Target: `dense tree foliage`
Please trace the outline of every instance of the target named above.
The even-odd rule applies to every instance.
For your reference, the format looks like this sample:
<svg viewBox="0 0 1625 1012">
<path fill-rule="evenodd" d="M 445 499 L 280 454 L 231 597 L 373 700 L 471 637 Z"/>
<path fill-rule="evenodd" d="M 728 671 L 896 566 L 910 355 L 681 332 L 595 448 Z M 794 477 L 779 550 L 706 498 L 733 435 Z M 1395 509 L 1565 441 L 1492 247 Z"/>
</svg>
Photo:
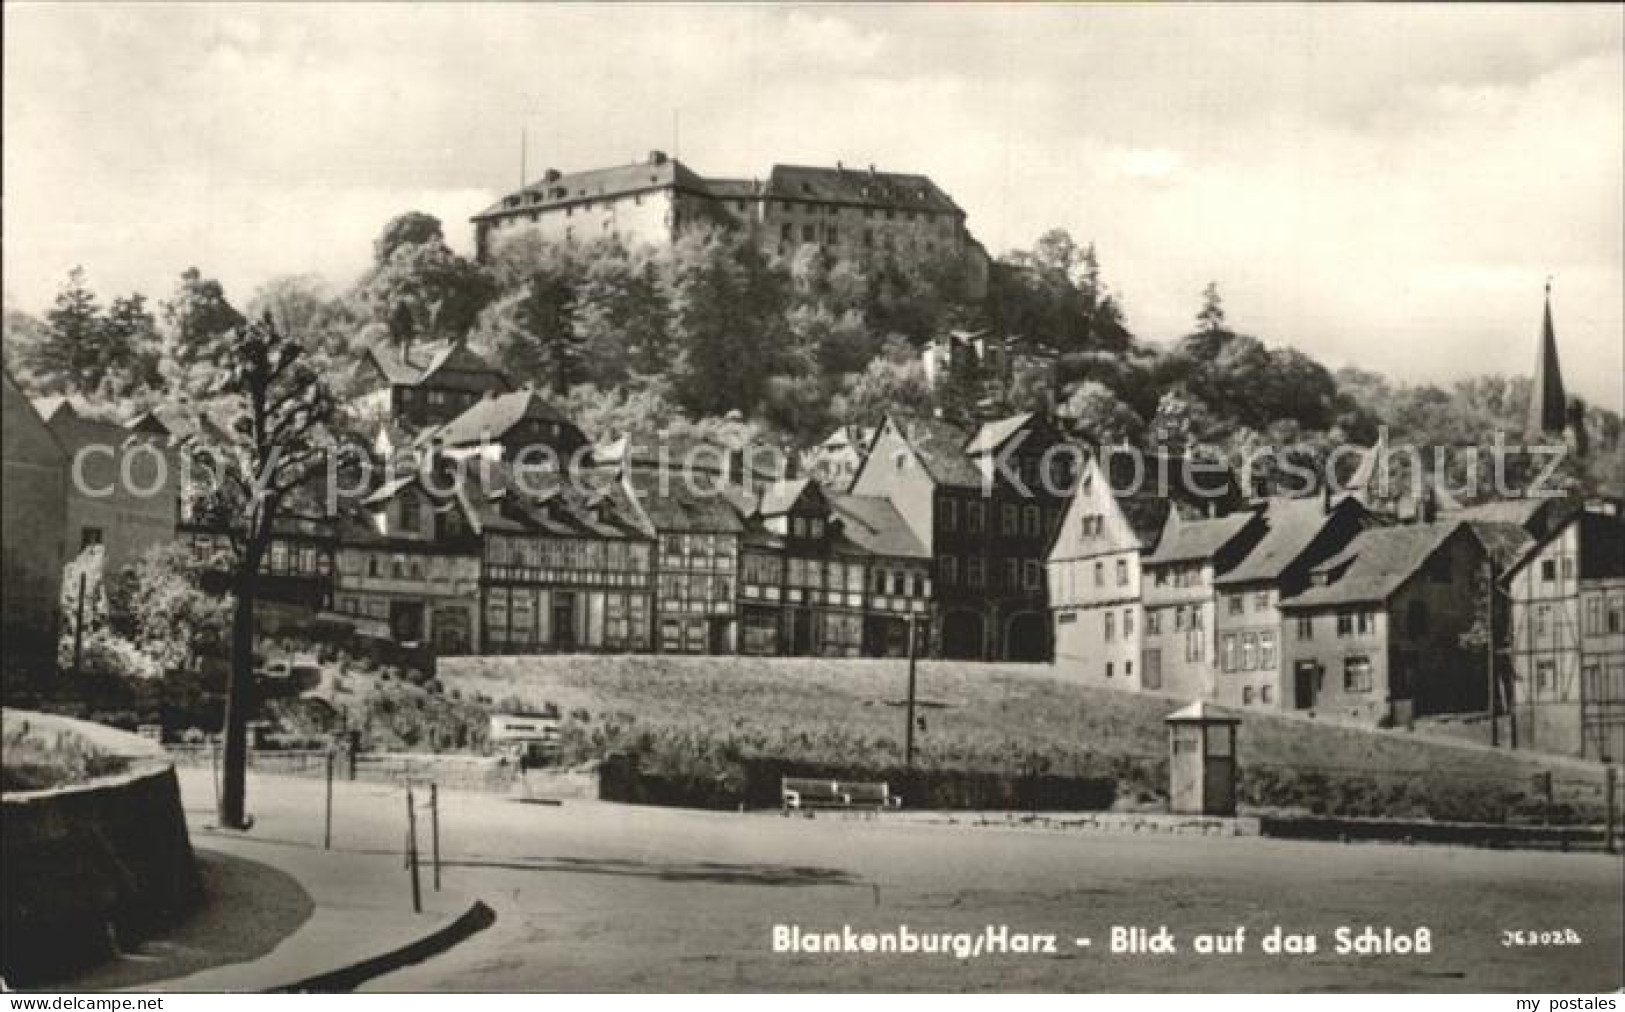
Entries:
<svg viewBox="0 0 1625 1012">
<path fill-rule="evenodd" d="M 992 263 L 985 301 L 962 303 L 965 263 L 946 255 L 910 267 L 885 254 L 868 261 L 835 258 L 813 244 L 774 258 L 746 234 L 698 223 L 666 249 L 608 241 L 559 244 L 526 232 L 496 247 L 483 265 L 455 255 L 435 217 L 412 210 L 389 221 L 375 239 L 372 263 L 353 287 L 336 295 L 313 276 L 275 277 L 245 307 L 299 340 L 307 361 L 347 401 L 375 381 L 358 366 L 369 343 L 464 339 L 521 383 L 551 392 L 593 435 L 711 423 L 728 415 L 802 445 L 816 444 L 838 424 L 872 424 L 887 410 L 940 414 L 968 426 L 999 413 L 1053 408 L 1075 435 L 1090 443 L 1132 442 L 1236 451 L 1269 443 L 1299 443 L 1317 453 L 1340 443 L 1371 444 L 1385 426 L 1392 442 L 1464 448 L 1486 443 L 1497 430 L 1520 439 L 1528 380 L 1478 377 L 1449 386 L 1396 384 L 1354 368 L 1334 373 L 1294 347 L 1266 343 L 1232 321 L 1216 281 L 1200 292 L 1190 333 L 1165 346 L 1138 341 L 1095 247 L 1057 228 Z M 190 267 L 155 315 L 139 293 L 115 298 L 103 308 L 80 270 L 73 273 L 44 319 L 7 312 L 6 363 L 30 393 L 68 393 L 143 405 L 180 397 L 218 399 L 224 383 L 209 353 L 244 321 L 217 281 Z M 1588 452 L 1572 476 L 1589 487 L 1619 487 L 1621 417 L 1577 402 L 1571 405 L 1578 441 Z M 929 383 L 921 353 L 956 329 L 985 340 L 986 357 L 955 351 Z M 1464 453 L 1440 451 L 1450 468 Z"/>
</svg>

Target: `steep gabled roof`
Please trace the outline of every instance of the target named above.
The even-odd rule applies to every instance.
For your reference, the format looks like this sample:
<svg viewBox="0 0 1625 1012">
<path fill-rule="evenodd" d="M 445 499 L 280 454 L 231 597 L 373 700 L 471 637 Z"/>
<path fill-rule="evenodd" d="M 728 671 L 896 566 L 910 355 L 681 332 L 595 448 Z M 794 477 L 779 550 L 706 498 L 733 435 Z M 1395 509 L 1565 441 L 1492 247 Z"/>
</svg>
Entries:
<svg viewBox="0 0 1625 1012">
<path fill-rule="evenodd" d="M 1508 565 L 1503 578 L 1509 580 L 1573 524 L 1581 524 L 1579 570 L 1581 579 L 1601 579 L 1625 576 L 1625 517 L 1586 510 L 1571 513 L 1542 536 L 1529 541 L 1515 560 Z"/>
<path fill-rule="evenodd" d="M 1458 520 L 1368 528 L 1356 536 L 1347 547 L 1314 568 L 1315 577 L 1330 579 L 1325 585 L 1313 585 L 1296 595 L 1281 602 L 1283 608 L 1316 607 L 1384 602 L 1429 560 L 1447 540 L 1459 532 L 1473 538 L 1472 530 Z"/>
<path fill-rule="evenodd" d="M 1144 559 L 1143 565 L 1149 566 L 1211 559 L 1245 531 L 1256 518 L 1256 514 L 1249 512 L 1238 512 L 1223 517 L 1188 520 L 1174 520 L 1178 513 L 1170 514 L 1168 525 L 1151 555 Z"/>
<path fill-rule="evenodd" d="M 1483 545 L 1498 569 L 1503 569 L 1516 562 L 1535 539 L 1528 530 L 1518 524 L 1464 518 L 1463 522 L 1467 523 Z"/>
<path fill-rule="evenodd" d="M 0 425 L 0 436 L 4 441 L 7 460 L 13 459 L 13 453 L 20 460 L 30 453 L 27 441 L 31 432 L 40 448 L 53 457 L 52 464 L 66 463 L 68 456 L 66 448 L 16 382 L 8 367 L 0 367 L 0 403 L 5 424 Z"/>
<path fill-rule="evenodd" d="M 792 511 L 802 499 L 810 493 L 820 498 L 824 498 L 817 484 L 809 479 L 801 478 L 776 481 L 763 488 L 754 506 L 754 511 L 764 517 L 781 515 Z"/>
<path fill-rule="evenodd" d="M 369 345 L 366 351 L 370 360 L 391 386 L 416 386 L 430 384 L 440 388 L 480 392 L 511 389 L 511 384 L 504 373 L 491 365 L 462 341 L 417 342 L 407 346 L 381 342 Z"/>
<path fill-rule="evenodd" d="M 966 448 L 965 453 L 976 455 L 995 452 L 1018 431 L 1034 418 L 1034 413 L 1027 412 L 985 423 L 981 426 Z"/>
<path fill-rule="evenodd" d="M 564 415 L 531 389 L 523 389 L 515 392 L 486 397 L 468 408 L 463 414 L 435 430 L 432 437 L 447 446 L 463 446 L 476 444 L 486 439 L 500 440 L 522 422 L 537 420 L 565 425 L 570 424 Z"/>
<path fill-rule="evenodd" d="M 608 540 L 649 538 L 653 533 L 644 527 L 639 513 L 617 481 L 578 473 L 566 478 L 555 473 L 537 469 L 518 474 L 509 465 L 494 463 L 461 469 L 457 488 L 461 499 L 469 504 L 477 530 Z"/>
<path fill-rule="evenodd" d="M 637 507 L 657 532 L 691 532 L 742 533 L 746 526 L 727 488 L 704 481 L 687 481 L 679 474 L 664 474 L 657 470 L 632 469 L 625 472 L 625 481 L 636 498 Z"/>
<path fill-rule="evenodd" d="M 874 427 L 857 425 L 842 425 L 837 428 L 819 444 L 820 448 L 834 450 L 850 447 L 861 454 L 867 452 L 868 445 L 872 440 L 876 430 Z"/>
<path fill-rule="evenodd" d="M 199 439 L 209 443 L 227 442 L 233 438 L 232 420 L 222 415 L 191 404 L 168 403 L 158 405 L 131 420 L 126 427 L 138 431 L 152 431 L 155 426 L 167 434 L 172 442 L 180 442 L 189 439 Z"/>
<path fill-rule="evenodd" d="M 919 417 L 893 416 L 893 420 L 904 439 L 914 451 L 927 475 L 935 482 L 946 486 L 979 488 L 983 482 L 983 475 L 965 451 L 968 439 L 965 433 L 949 423 L 938 419 Z"/>
<path fill-rule="evenodd" d="M 927 560 L 931 557 L 891 501 L 885 497 L 829 494 L 828 499 L 834 512 L 842 522 L 845 536 L 865 551 L 873 555 Z"/>
<path fill-rule="evenodd" d="M 1333 506 L 1333 513 L 1326 512 L 1324 496 L 1316 495 L 1296 498 L 1276 497 L 1264 501 L 1261 512 L 1264 528 L 1261 538 L 1237 565 L 1216 579 L 1217 586 L 1278 580 L 1311 546 L 1329 519 L 1337 510 L 1358 508 L 1354 499 L 1344 499 Z"/>
<path fill-rule="evenodd" d="M 94 406 L 82 397 L 56 395 L 33 398 L 29 401 L 38 415 L 48 423 L 58 414 L 65 409 L 74 415 L 87 416 L 94 414 Z"/>
</svg>

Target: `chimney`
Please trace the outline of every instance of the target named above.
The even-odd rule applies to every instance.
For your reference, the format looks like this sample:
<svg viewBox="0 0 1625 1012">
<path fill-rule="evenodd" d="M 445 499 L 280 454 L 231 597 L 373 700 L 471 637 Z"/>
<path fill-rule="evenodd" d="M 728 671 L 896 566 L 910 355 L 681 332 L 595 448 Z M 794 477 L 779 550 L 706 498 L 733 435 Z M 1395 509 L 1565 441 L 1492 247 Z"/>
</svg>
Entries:
<svg viewBox="0 0 1625 1012">
<path fill-rule="evenodd" d="M 549 183 L 557 181 L 561 178 L 561 172 L 555 168 L 549 167 L 544 174 L 544 181 Z"/>
<path fill-rule="evenodd" d="M 839 159 L 837 162 L 837 172 L 844 172 L 844 165 Z"/>
<path fill-rule="evenodd" d="M 650 150 L 648 157 L 648 164 L 657 166 L 666 164 L 668 158 L 665 152 L 658 150 Z"/>
</svg>

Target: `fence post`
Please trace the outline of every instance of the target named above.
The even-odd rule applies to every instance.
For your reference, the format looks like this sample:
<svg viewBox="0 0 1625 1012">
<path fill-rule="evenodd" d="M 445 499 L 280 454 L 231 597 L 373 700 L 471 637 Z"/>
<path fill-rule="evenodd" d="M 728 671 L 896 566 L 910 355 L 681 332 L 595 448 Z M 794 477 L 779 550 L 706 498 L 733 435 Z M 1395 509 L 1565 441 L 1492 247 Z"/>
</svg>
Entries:
<svg viewBox="0 0 1625 1012">
<path fill-rule="evenodd" d="M 331 850 L 333 803 L 333 788 L 335 757 L 333 748 L 329 747 L 326 753 L 325 784 L 324 850 Z"/>
<path fill-rule="evenodd" d="M 1615 853 L 1617 841 L 1616 834 L 1616 821 L 1618 810 L 1616 806 L 1617 768 L 1611 764 L 1605 766 L 1605 820 L 1604 845 L 1607 853 Z"/>
<path fill-rule="evenodd" d="M 413 913 L 421 913 L 422 909 L 415 818 L 415 802 L 409 785 L 406 792 L 408 845 L 407 850 L 407 861 L 410 873 L 413 908 Z"/>
<path fill-rule="evenodd" d="M 431 837 L 433 878 L 433 888 L 437 893 L 441 888 L 441 867 L 438 804 L 438 784 L 431 782 L 430 789 Z"/>
</svg>

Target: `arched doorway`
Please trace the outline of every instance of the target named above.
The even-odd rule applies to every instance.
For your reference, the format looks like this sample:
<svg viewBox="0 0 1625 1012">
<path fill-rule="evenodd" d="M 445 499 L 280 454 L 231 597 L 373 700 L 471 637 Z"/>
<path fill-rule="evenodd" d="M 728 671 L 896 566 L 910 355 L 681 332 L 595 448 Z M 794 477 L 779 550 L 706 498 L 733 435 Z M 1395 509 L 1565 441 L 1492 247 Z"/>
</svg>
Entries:
<svg viewBox="0 0 1625 1012">
<path fill-rule="evenodd" d="M 1005 639 L 1005 656 L 1008 660 L 1022 662 L 1048 662 L 1051 658 L 1051 648 L 1049 640 L 1049 627 L 1046 615 L 1035 611 L 1026 611 L 1011 615 L 1007 621 Z"/>
<path fill-rule="evenodd" d="M 945 613 L 942 620 L 942 654 L 945 659 L 964 660 L 980 660 L 983 655 L 984 631 L 984 618 L 979 612 L 967 610 L 956 610 Z"/>
</svg>

